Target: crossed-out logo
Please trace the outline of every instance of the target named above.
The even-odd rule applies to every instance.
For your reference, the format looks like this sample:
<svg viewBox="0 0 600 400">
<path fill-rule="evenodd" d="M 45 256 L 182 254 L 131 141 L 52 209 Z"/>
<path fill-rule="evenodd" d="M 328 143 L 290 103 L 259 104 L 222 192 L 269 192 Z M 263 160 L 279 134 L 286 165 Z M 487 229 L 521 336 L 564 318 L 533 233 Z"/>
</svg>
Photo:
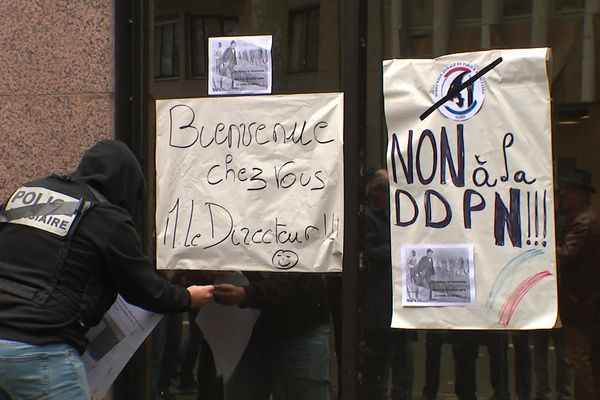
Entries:
<svg viewBox="0 0 600 400">
<path fill-rule="evenodd" d="M 481 108 L 483 104 L 485 91 L 483 79 L 479 78 L 462 90 L 455 96 L 437 109 L 445 116 L 450 119 L 460 121 L 466 120 L 474 116 Z M 455 89 L 477 73 L 478 69 L 472 64 L 465 62 L 454 62 L 445 67 L 436 79 L 434 87 L 434 94 L 437 101 L 438 101 L 447 95 L 449 91 Z"/>
</svg>

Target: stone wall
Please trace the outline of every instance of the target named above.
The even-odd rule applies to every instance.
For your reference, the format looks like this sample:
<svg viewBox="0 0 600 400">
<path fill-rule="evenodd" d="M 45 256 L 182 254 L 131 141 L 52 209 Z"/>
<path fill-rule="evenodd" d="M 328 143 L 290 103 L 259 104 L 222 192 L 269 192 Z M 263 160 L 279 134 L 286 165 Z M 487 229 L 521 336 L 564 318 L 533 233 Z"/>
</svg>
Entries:
<svg viewBox="0 0 600 400">
<path fill-rule="evenodd" d="M 0 60 L 0 153 L 0 203 L 23 181 L 54 172 L 63 173 L 73 169 L 83 151 L 99 139 L 114 137 L 114 14 L 112 0 L 54 0 L 50 1 L 8 1 L 0 3 L 0 46 L 2 53 Z"/>
</svg>

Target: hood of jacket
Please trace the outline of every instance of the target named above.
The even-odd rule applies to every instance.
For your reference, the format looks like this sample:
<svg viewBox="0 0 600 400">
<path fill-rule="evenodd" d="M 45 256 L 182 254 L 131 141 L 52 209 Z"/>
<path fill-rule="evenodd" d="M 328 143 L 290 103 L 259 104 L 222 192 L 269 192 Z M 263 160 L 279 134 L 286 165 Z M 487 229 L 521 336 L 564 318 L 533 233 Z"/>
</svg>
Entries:
<svg viewBox="0 0 600 400">
<path fill-rule="evenodd" d="M 122 142 L 114 140 L 102 140 L 85 152 L 75 172 L 71 175 L 72 179 L 86 184 L 97 190 L 113 204 L 125 209 L 132 217 L 145 197 L 146 185 L 141 167 L 135 156 L 127 146 Z"/>
</svg>

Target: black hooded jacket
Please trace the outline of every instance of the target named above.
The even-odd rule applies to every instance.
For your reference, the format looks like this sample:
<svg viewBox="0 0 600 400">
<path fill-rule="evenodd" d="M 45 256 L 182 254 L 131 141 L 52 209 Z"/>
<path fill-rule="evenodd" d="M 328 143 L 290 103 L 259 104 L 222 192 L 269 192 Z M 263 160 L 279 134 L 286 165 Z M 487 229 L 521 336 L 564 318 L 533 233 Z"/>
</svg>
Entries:
<svg viewBox="0 0 600 400">
<path fill-rule="evenodd" d="M 69 343 L 82 352 L 87 344 L 84 335 L 87 330 L 98 323 L 120 293 L 130 303 L 155 312 L 172 313 L 188 310 L 192 301 L 185 288 L 170 284 L 157 275 L 149 258 L 144 254 L 141 242 L 131 217 L 143 200 L 145 193 L 145 183 L 139 163 L 124 143 L 108 140 L 99 142 L 85 153 L 75 172 L 67 176 L 51 176 L 26 183 L 11 196 L 4 207 L 8 209 L 37 201 L 49 202 L 64 194 L 78 203 L 92 206 L 74 218 L 72 224 L 65 215 L 37 216 L 6 222 L 0 222 L 0 338 L 40 345 L 52 343 Z M 68 229 L 68 234 L 61 235 L 60 228 Z"/>
</svg>

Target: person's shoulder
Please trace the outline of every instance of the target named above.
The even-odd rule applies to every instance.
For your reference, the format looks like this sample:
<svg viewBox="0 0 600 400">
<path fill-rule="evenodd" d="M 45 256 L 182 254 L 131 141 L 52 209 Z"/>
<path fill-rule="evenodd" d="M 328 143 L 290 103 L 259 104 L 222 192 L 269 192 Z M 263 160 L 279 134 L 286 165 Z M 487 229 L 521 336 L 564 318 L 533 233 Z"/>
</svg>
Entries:
<svg viewBox="0 0 600 400">
<path fill-rule="evenodd" d="M 597 209 L 591 206 L 587 208 L 585 212 L 588 216 L 588 217 L 596 222 L 600 221 L 600 214 Z"/>
<path fill-rule="evenodd" d="M 573 220 L 572 225 L 596 226 L 600 225 L 600 216 L 596 210 L 590 206 L 585 209 L 575 216 Z"/>
<path fill-rule="evenodd" d="M 107 254 L 108 251 L 122 253 L 123 249 L 134 248 L 139 247 L 140 237 L 130 216 L 124 209 L 108 203 L 106 204 L 96 204 L 86 211 L 79 222 L 76 226 L 73 237 L 74 242 L 73 246 L 79 248 L 83 246 L 87 248 L 94 248 L 102 254 Z"/>
<path fill-rule="evenodd" d="M 597 237 L 600 236 L 600 213 L 596 209 L 592 207 L 588 207 L 580 217 L 578 217 L 579 221 L 585 224 L 589 225 L 593 235 Z"/>
<path fill-rule="evenodd" d="M 102 233 L 108 235 L 107 239 L 117 231 L 122 229 L 124 226 L 133 227 L 133 222 L 131 216 L 123 209 L 110 203 L 97 203 L 89 210 L 88 210 L 82 222 L 86 227 Z"/>
</svg>

